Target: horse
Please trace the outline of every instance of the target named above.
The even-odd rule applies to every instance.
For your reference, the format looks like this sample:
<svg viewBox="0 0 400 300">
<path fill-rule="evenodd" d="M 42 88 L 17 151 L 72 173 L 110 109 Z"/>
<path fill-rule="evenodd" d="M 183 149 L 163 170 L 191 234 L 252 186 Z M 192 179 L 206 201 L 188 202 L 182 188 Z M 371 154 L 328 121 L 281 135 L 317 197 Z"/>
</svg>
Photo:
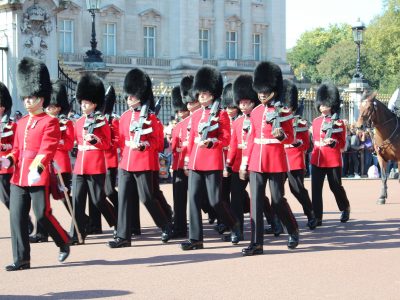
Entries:
<svg viewBox="0 0 400 300">
<path fill-rule="evenodd" d="M 376 93 L 371 94 L 363 97 L 360 104 L 359 111 L 359 117 L 357 121 L 357 126 L 360 127 L 365 124 L 367 127 L 374 128 L 375 133 L 373 138 L 375 151 L 376 151 L 381 172 L 382 187 L 381 194 L 376 202 L 379 204 L 385 204 L 387 197 L 387 180 L 388 176 L 386 169 L 388 160 L 396 161 L 400 164 L 400 119 L 391 111 L 390 111 L 386 105 L 376 99 Z"/>
</svg>

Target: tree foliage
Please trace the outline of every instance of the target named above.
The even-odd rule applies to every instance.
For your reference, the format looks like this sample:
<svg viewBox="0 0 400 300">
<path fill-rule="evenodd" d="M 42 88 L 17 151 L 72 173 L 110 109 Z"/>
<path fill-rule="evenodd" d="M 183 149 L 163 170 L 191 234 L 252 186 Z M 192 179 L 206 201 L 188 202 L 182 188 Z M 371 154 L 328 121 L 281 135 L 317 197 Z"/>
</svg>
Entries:
<svg viewBox="0 0 400 300">
<path fill-rule="evenodd" d="M 334 82 L 338 85 L 348 85 L 355 72 L 355 65 L 357 56 L 350 25 L 342 24 L 340 25 L 330 25 L 328 29 L 320 28 L 303 33 L 295 46 L 288 51 L 287 59 L 298 79 L 302 75 L 313 83 L 318 83 L 322 80 L 329 80 Z M 392 93 L 400 84 L 400 0 L 384 0 L 384 12 L 376 17 L 367 26 L 365 41 L 361 46 L 361 69 L 365 78 L 369 80 L 372 87 L 383 93 Z"/>
</svg>

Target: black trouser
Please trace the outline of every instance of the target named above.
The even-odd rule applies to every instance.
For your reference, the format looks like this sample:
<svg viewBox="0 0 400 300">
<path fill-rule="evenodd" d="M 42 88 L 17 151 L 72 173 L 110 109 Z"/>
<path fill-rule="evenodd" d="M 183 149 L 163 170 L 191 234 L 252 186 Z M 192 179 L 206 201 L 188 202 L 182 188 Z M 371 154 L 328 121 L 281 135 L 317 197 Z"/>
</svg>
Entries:
<svg viewBox="0 0 400 300">
<path fill-rule="evenodd" d="M 251 239 L 251 243 L 263 244 L 264 225 L 263 214 L 265 203 L 265 192 L 267 180 L 269 180 L 269 185 L 271 193 L 272 209 L 286 228 L 289 234 L 291 234 L 298 230 L 298 224 L 284 195 L 284 184 L 286 176 L 286 172 L 274 173 L 268 173 L 250 172 L 251 209 L 251 230 L 252 228 Z"/>
<path fill-rule="evenodd" d="M 153 192 L 154 198 L 156 198 L 164 212 L 164 213 L 167 217 L 169 222 L 172 222 L 172 209 L 170 205 L 168 203 L 163 193 L 160 188 L 160 184 L 159 171 L 153 171 Z"/>
<path fill-rule="evenodd" d="M 188 178 L 185 174 L 183 169 L 177 169 L 179 170 L 174 170 L 173 175 L 173 196 L 174 218 L 174 231 L 178 233 L 187 234 L 187 205 L 188 183 Z"/>
<path fill-rule="evenodd" d="M 105 196 L 109 199 L 112 204 L 114 208 L 115 215 L 118 216 L 118 193 L 115 188 L 116 184 L 117 172 L 118 168 L 107 168 L 104 191 L 105 189 Z M 91 230 L 102 230 L 101 213 L 90 199 L 90 194 L 89 196 L 89 226 Z"/>
<path fill-rule="evenodd" d="M 190 170 L 189 173 L 188 183 L 189 193 L 189 211 L 190 215 L 189 222 L 189 238 L 192 239 L 202 241 L 203 239 L 203 230 L 201 214 L 201 207 L 203 199 L 203 191 L 207 190 L 208 199 L 211 206 L 216 212 L 218 216 L 224 224 L 232 228 L 238 221 L 233 212 L 226 201 L 221 200 L 221 191 L 222 171 L 218 170 L 212 171 L 198 171 Z"/>
<path fill-rule="evenodd" d="M 323 212 L 323 205 L 322 192 L 325 176 L 327 176 L 330 189 L 333 193 L 338 206 L 339 210 L 342 211 L 349 208 L 350 206 L 346 193 L 342 185 L 341 178 L 342 167 L 322 168 L 312 165 L 312 201 L 315 217 L 322 220 Z"/>
<path fill-rule="evenodd" d="M 114 210 L 111 204 L 106 199 L 104 190 L 105 174 L 80 175 L 74 174 L 73 177 L 73 205 L 76 221 L 80 231 L 84 236 L 87 218 L 85 214 L 86 202 L 88 194 L 90 194 L 89 200 L 90 199 L 105 218 L 110 227 L 116 225 L 116 218 Z M 71 232 L 75 233 L 74 225 L 72 223 Z"/>
<path fill-rule="evenodd" d="M 305 170 L 301 169 L 297 170 L 295 170 L 288 172 L 287 173 L 288 180 L 289 182 L 289 186 L 290 190 L 292 193 L 302 206 L 304 214 L 308 217 L 312 217 L 311 216 L 313 209 L 312 203 L 307 190 L 304 186 L 304 178 Z"/>
<path fill-rule="evenodd" d="M 11 185 L 10 204 L 10 215 L 11 233 L 13 256 L 14 262 L 21 261 L 30 261 L 30 249 L 28 228 L 29 218 L 29 213 L 31 206 L 31 201 L 34 213 L 38 222 L 52 238 L 58 247 L 62 247 L 69 242 L 69 236 L 52 214 L 48 187 L 43 186 L 23 187 L 15 185 Z"/>
<path fill-rule="evenodd" d="M 239 173 L 234 172 L 230 177 L 231 177 L 231 205 L 232 209 L 235 214 L 236 218 L 240 221 L 241 230 L 243 233 L 244 215 L 244 207 L 246 200 L 248 196 L 246 189 L 247 183 L 248 185 L 249 180 L 243 180 L 239 178 Z"/>
<path fill-rule="evenodd" d="M 10 182 L 12 174 L 0 174 L 0 201 L 4 203 L 8 210 L 10 206 Z"/>
<path fill-rule="evenodd" d="M 118 186 L 119 190 L 118 197 L 118 217 L 117 236 L 121 238 L 129 240 L 131 239 L 132 205 L 135 201 L 141 201 L 147 209 L 156 224 L 159 228 L 164 229 L 169 223 L 167 218 L 158 201 L 153 196 L 153 171 L 130 172 L 119 168 L 118 179 Z"/>
</svg>

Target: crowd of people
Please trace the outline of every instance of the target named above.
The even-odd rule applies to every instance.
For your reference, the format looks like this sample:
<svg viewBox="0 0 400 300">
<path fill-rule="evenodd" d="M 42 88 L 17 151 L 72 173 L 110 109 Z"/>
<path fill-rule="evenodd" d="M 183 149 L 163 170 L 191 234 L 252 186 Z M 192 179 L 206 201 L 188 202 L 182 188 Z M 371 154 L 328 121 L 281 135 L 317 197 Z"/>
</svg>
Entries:
<svg viewBox="0 0 400 300">
<path fill-rule="evenodd" d="M 263 254 L 264 234 L 271 233 L 277 236 L 286 231 L 288 235 L 287 247 L 294 250 L 300 242 L 299 226 L 285 196 L 284 185 L 288 180 L 290 191 L 301 204 L 310 231 L 323 224 L 323 207 L 322 190 L 326 176 L 341 214 L 339 221 L 344 223 L 350 219 L 350 203 L 341 181 L 342 174 L 363 175 L 373 161 L 371 137 L 368 132 L 346 127 L 345 121 L 336 117 L 340 109 L 339 91 L 334 84 L 322 83 L 316 93 L 315 107 L 322 114 L 310 123 L 302 118 L 298 100 L 298 89 L 292 81 L 283 80 L 280 66 L 268 61 L 262 62 L 256 67 L 253 75 L 239 75 L 232 84 L 224 85 L 221 73 L 216 67 L 204 66 L 193 75 L 186 75 L 172 91 L 173 106 L 176 113 L 175 125 L 165 129 L 155 112 L 155 106 L 150 77 L 142 69 L 134 68 L 126 74 L 123 84 L 128 109 L 119 117 L 112 113 L 115 100 L 115 91 L 111 86 L 106 90 L 102 79 L 91 73 L 83 75 L 77 85 L 76 98 L 81 107 L 82 116 L 71 115 L 66 88 L 61 81 L 51 82 L 47 68 L 41 61 L 26 57 L 19 63 L 17 73 L 17 88 L 28 114 L 17 121 L 10 119 L 12 101 L 5 84 L 0 85 L 0 115 L 2 119 L 1 134 L 0 181 L 1 199 L 10 210 L 13 263 L 6 267 L 7 272 L 30 268 L 30 243 L 47 242 L 50 235 L 59 248 L 59 261 L 63 263 L 70 253 L 70 245 L 83 245 L 88 234 L 102 234 L 101 215 L 114 231 L 113 238 L 106 244 L 111 248 L 131 247 L 133 236 L 141 235 L 139 203 L 143 203 L 161 233 L 161 241 L 166 243 L 171 239 L 186 239 L 180 244 L 183 251 L 200 249 L 204 247 L 202 211 L 208 214 L 209 223 L 217 222 L 215 228 L 220 234 L 231 232 L 222 238 L 235 245 L 244 240 L 244 214 L 250 212 L 251 237 L 248 246 L 242 249 L 242 256 Z M 62 228 L 51 212 L 50 196 L 63 201 L 72 218 L 71 227 L 68 232 Z M 160 179 L 167 179 L 172 173 L 173 207 L 169 205 L 160 188 Z M 29 215 L 31 204 L 36 217 L 36 234 L 29 236 L 32 227 Z M 306 170 L 310 172 L 312 185 L 311 196 L 304 185 Z M 76 157 L 71 165 L 71 151 L 76 147 Z M 270 195 L 265 194 L 268 182 Z M 250 195 L 246 191 L 247 184 L 250 188 Z M 264 217 L 269 225 L 264 227 Z"/>
</svg>

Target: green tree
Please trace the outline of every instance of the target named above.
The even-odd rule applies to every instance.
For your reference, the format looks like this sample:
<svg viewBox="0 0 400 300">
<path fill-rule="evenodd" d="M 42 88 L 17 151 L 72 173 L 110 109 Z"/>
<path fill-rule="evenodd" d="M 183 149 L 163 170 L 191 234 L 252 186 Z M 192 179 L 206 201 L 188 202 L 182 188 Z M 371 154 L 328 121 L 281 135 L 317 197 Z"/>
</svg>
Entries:
<svg viewBox="0 0 400 300">
<path fill-rule="evenodd" d="M 320 28 L 310 31 L 308 31 L 302 34 L 295 47 L 288 51 L 287 56 L 288 61 L 298 78 L 300 74 L 314 82 L 320 82 L 322 79 L 317 69 L 317 65 L 321 57 L 325 54 L 327 50 L 335 44 L 343 40 L 351 40 L 351 33 L 350 26 L 345 24 L 339 25 L 331 25 L 328 29 Z"/>
</svg>

